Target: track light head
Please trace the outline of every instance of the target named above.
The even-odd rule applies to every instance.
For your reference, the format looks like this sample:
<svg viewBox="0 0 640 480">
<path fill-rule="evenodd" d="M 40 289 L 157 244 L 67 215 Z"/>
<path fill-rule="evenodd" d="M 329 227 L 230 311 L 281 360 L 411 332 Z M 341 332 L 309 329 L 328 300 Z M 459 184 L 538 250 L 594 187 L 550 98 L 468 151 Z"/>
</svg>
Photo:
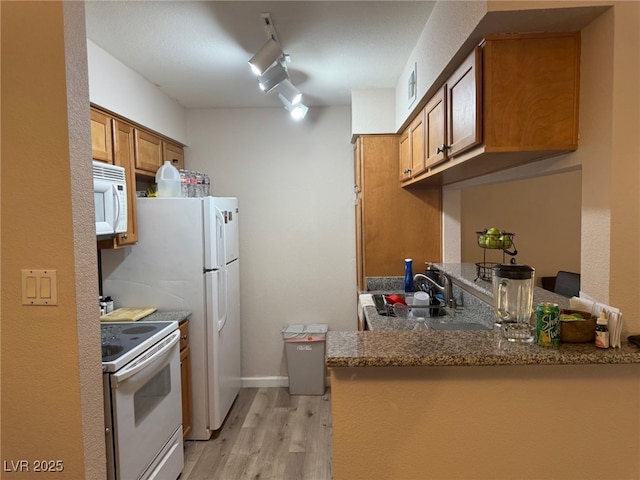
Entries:
<svg viewBox="0 0 640 480">
<path fill-rule="evenodd" d="M 287 79 L 281 83 L 277 86 L 277 90 L 291 105 L 295 105 L 301 102 L 302 98 L 302 93 Z"/>
<path fill-rule="evenodd" d="M 295 120 L 299 120 L 303 119 L 306 115 L 308 111 L 308 107 L 301 103 L 293 104 L 289 102 L 287 98 L 285 98 L 281 93 L 277 93 L 286 110 L 290 113 L 291 117 Z"/>
<path fill-rule="evenodd" d="M 259 51 L 248 62 L 255 75 L 263 75 L 278 59 L 284 55 L 278 43 L 273 38 L 269 38 Z"/>
<path fill-rule="evenodd" d="M 266 93 L 268 93 L 272 90 L 280 85 L 284 82 L 288 82 L 288 73 L 286 69 L 280 62 L 277 62 L 267 70 L 264 74 L 259 77 L 258 82 L 260 88 Z"/>
</svg>

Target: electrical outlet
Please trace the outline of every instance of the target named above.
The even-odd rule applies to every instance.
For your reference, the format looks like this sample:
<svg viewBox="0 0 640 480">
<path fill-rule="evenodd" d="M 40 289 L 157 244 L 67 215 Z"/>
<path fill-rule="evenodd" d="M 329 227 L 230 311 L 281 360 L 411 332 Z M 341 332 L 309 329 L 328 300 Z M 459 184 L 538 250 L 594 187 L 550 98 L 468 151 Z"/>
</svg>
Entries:
<svg viewBox="0 0 640 480">
<path fill-rule="evenodd" d="M 46 270 L 22 269 L 22 305 L 57 305 L 57 285 L 56 270 Z"/>
</svg>

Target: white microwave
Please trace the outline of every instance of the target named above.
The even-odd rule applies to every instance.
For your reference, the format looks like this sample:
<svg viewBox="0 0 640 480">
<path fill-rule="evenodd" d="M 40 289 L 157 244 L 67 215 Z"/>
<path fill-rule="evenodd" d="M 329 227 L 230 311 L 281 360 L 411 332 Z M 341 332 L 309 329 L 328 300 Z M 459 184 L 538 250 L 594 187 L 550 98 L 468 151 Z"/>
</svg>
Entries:
<svg viewBox="0 0 640 480">
<path fill-rule="evenodd" d="M 93 176 L 96 234 L 98 238 L 108 238 L 127 231 L 127 195 L 125 169 L 119 166 L 93 161 Z"/>
</svg>

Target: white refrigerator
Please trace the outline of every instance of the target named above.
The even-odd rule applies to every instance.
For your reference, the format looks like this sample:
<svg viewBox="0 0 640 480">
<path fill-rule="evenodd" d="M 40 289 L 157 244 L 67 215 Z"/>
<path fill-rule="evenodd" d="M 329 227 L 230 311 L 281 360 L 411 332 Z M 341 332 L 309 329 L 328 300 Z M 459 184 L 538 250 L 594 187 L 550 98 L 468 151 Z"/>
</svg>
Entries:
<svg viewBox="0 0 640 480">
<path fill-rule="evenodd" d="M 238 202 L 236 198 L 205 197 L 201 198 L 137 198 L 138 242 L 130 248 L 101 251 L 102 265 L 103 295 L 111 295 L 117 307 L 156 307 L 160 310 L 190 310 L 189 330 L 192 412 L 192 430 L 188 438 L 194 440 L 207 440 L 222 424 L 241 387 L 241 337 L 239 290 Z"/>
</svg>

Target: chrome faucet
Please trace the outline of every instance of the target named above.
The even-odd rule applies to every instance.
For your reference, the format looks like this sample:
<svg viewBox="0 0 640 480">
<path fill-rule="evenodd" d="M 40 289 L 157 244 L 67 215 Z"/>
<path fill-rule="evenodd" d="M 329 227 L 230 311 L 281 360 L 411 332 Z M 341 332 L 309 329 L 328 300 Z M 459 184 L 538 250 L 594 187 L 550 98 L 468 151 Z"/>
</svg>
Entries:
<svg viewBox="0 0 640 480">
<path fill-rule="evenodd" d="M 429 283 L 437 290 L 443 294 L 445 302 L 445 306 L 455 310 L 457 306 L 456 301 L 453 295 L 452 283 L 449 277 L 445 274 L 441 272 L 437 272 L 445 285 L 441 285 L 431 278 L 423 274 L 417 273 L 419 274 L 414 275 L 414 282 L 419 281 L 425 281 Z"/>
</svg>

